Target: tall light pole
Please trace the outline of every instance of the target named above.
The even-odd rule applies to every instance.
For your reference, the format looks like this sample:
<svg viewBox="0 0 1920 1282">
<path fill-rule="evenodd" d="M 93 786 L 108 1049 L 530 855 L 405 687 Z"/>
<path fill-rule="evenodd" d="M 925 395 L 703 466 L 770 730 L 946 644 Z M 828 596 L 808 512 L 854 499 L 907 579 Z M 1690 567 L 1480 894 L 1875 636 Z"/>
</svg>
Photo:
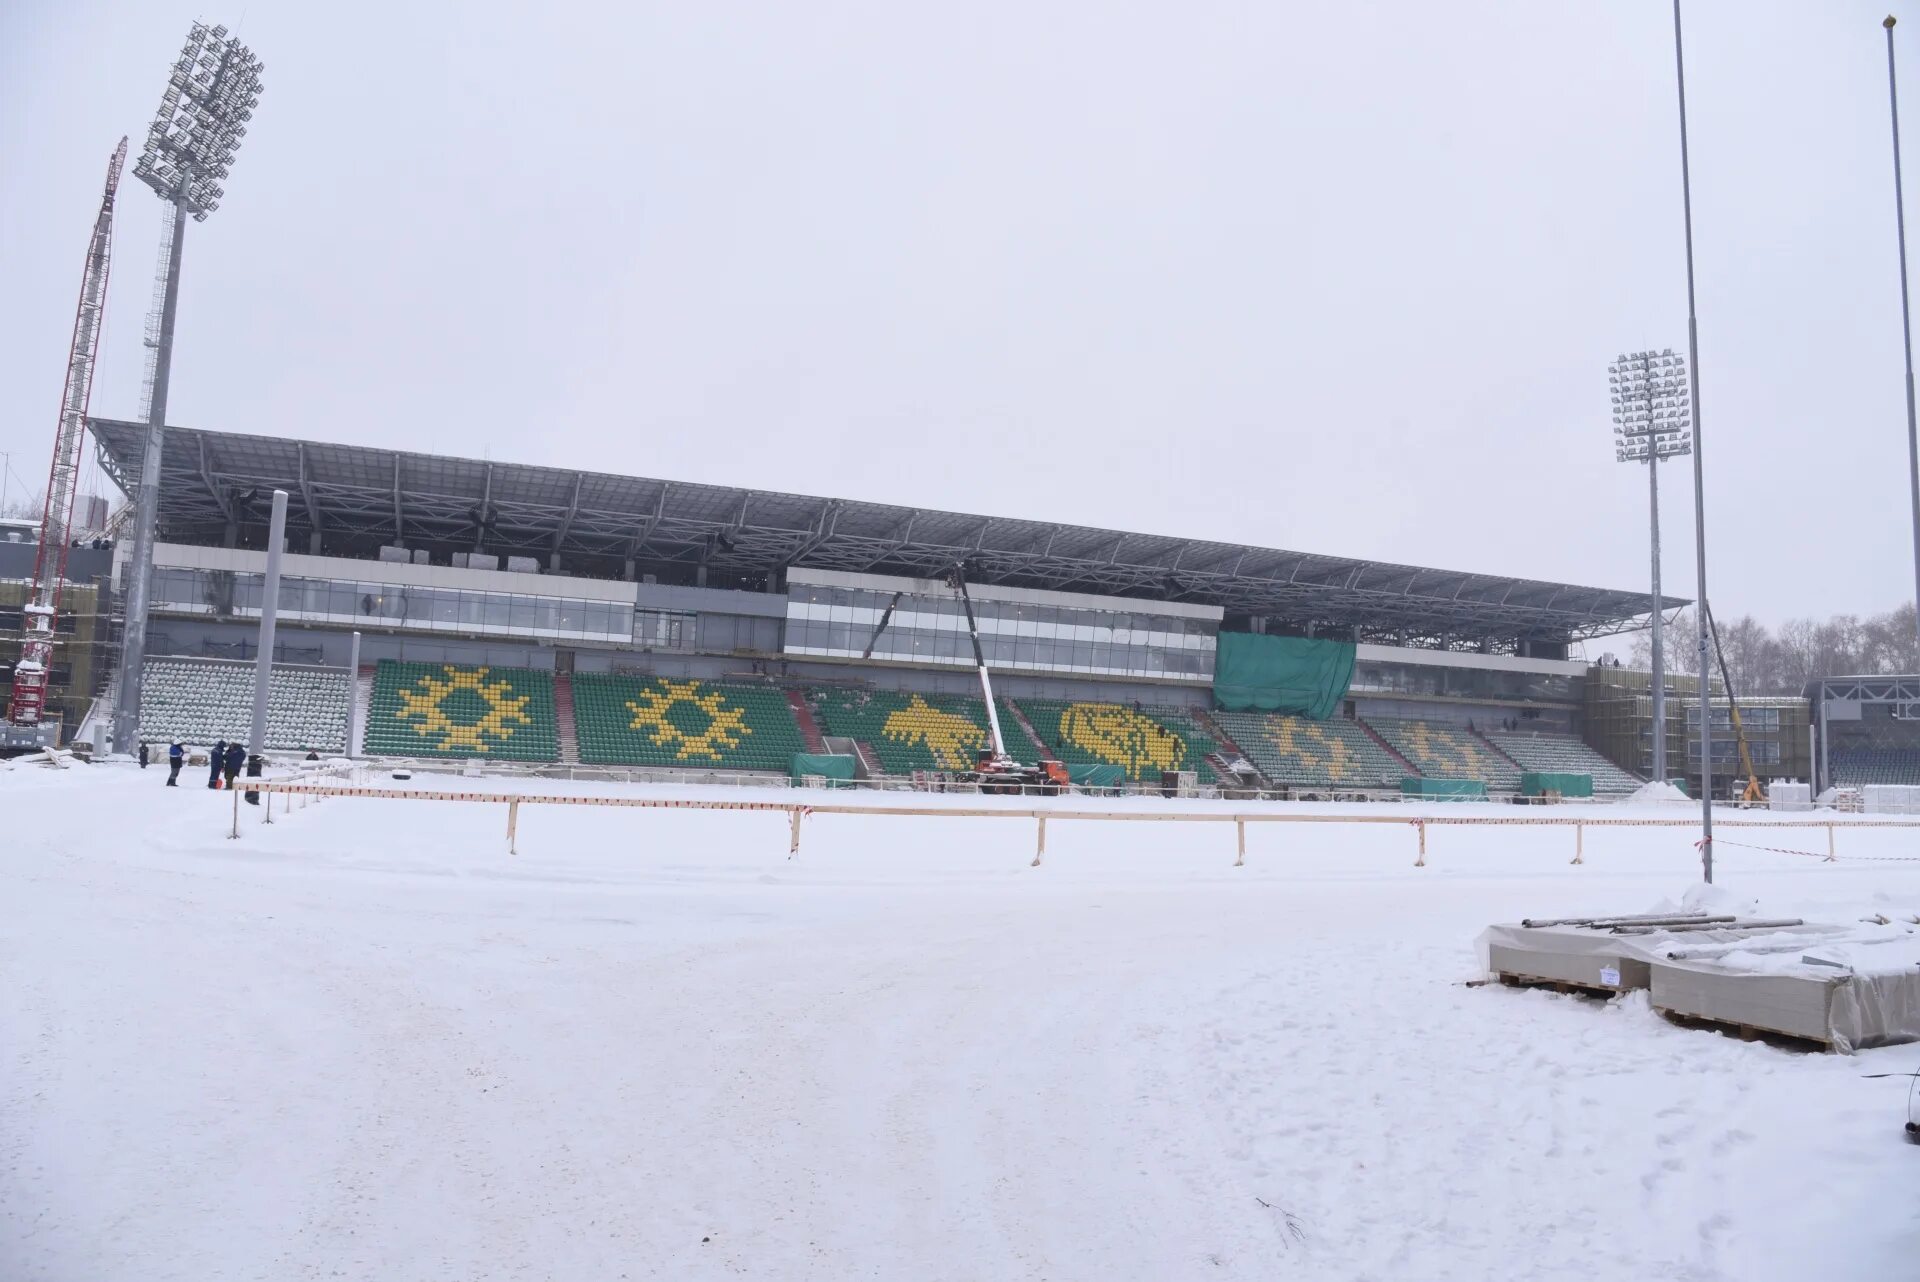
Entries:
<svg viewBox="0 0 1920 1282">
<path fill-rule="evenodd" d="M 1653 778 L 1663 782 L 1670 778 L 1666 764 L 1665 677 L 1661 583 L 1661 554 L 1657 476 L 1659 460 L 1691 454 L 1691 401 L 1685 359 L 1666 349 L 1623 354 L 1608 366 L 1617 462 L 1645 462 L 1649 478 L 1652 617 L 1651 621 Z"/>
<path fill-rule="evenodd" d="M 195 23 L 170 76 L 133 173 L 168 203 L 153 311 L 148 324 L 149 357 L 145 413 L 148 428 L 135 504 L 134 545 L 128 567 L 120 677 L 113 717 L 113 749 L 123 751 L 135 740 L 138 722 L 171 361 L 185 220 L 204 221 L 219 205 L 222 188 L 260 96 L 262 63 L 224 27 Z"/>
<path fill-rule="evenodd" d="M 1695 507 L 1697 594 L 1696 609 L 1699 693 L 1700 793 L 1702 836 L 1700 845 L 1704 880 L 1710 884 L 1713 879 L 1711 791 L 1712 769 L 1712 726 L 1708 647 L 1706 555 L 1703 458 L 1698 383 L 1698 334 L 1683 47 L 1680 0 L 1673 0 L 1674 38 L 1681 161 L 1688 309 L 1688 368 L 1693 374 L 1693 472 Z"/>
<path fill-rule="evenodd" d="M 259 631 L 254 696 L 248 750 L 250 756 L 259 757 L 266 751 L 266 731 L 277 618 L 277 612 L 288 499 L 287 491 L 276 488 L 273 492 Z"/>
<path fill-rule="evenodd" d="M 1915 558 L 1916 604 L 1916 640 L 1920 643 L 1920 433 L 1916 433 L 1916 412 L 1904 214 L 1904 203 L 1893 35 L 1896 19 L 1891 14 L 1883 20 L 1887 47 L 1889 95 L 1896 199 L 1896 217 L 1905 363 L 1906 414 L 1909 449 L 1909 473 Z"/>
</svg>

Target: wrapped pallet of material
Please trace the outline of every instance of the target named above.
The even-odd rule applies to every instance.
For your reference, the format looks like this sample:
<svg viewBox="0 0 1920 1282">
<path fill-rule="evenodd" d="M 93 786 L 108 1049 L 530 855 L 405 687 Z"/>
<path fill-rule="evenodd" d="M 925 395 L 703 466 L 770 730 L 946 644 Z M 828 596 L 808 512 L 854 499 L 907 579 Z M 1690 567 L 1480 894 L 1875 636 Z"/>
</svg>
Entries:
<svg viewBox="0 0 1920 1282">
<path fill-rule="evenodd" d="M 1860 789 L 1864 812 L 1872 814 L 1911 814 L 1920 813 L 1920 786 L 1910 785 L 1869 784 Z"/>
<path fill-rule="evenodd" d="M 1701 912 L 1683 911 L 1626 916 L 1529 920 L 1489 927 L 1479 940 L 1482 964 L 1489 975 L 1513 982 L 1561 984 L 1590 990 L 1620 992 L 1651 987 L 1653 964 L 1669 956 L 1777 946 L 1785 939 L 1802 948 L 1845 934 L 1847 928 L 1806 923 L 1792 918 L 1771 919 Z"/>
<path fill-rule="evenodd" d="M 1854 927 L 1817 939 L 1755 938 L 1730 948 L 1672 946 L 1651 967 L 1651 1001 L 1657 1009 L 1734 1028 L 1754 1030 L 1821 1043 L 1839 1052 L 1920 1040 L 1920 935 L 1909 925 Z"/>
<path fill-rule="evenodd" d="M 1784 780 L 1774 780 L 1768 786 L 1767 793 L 1769 808 L 1782 811 L 1807 811 L 1813 808 L 1812 790 L 1808 783 Z"/>
<path fill-rule="evenodd" d="M 1591 798 L 1594 794 L 1592 774 L 1582 773 L 1531 771 L 1524 771 L 1521 776 L 1521 794 L 1528 796 L 1541 796 L 1549 793 L 1568 798 Z"/>
<path fill-rule="evenodd" d="M 1653 942 L 1650 937 L 1617 935 L 1606 930 L 1571 923 L 1542 925 L 1509 924 L 1490 926 L 1479 941 L 1485 967 L 1490 975 L 1523 982 L 1564 984 L 1592 990 L 1627 991 L 1649 987 Z"/>
<path fill-rule="evenodd" d="M 1449 779 L 1413 776 L 1404 776 L 1401 783 L 1402 794 L 1408 796 L 1452 800 L 1478 799 L 1486 796 L 1486 787 L 1483 781 L 1475 779 Z"/>
</svg>

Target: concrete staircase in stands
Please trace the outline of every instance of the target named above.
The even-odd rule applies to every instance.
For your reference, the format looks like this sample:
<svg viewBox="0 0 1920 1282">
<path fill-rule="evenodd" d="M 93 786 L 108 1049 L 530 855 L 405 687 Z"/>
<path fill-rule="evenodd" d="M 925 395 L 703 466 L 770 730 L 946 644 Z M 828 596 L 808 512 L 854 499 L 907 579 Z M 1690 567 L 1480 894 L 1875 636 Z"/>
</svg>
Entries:
<svg viewBox="0 0 1920 1282">
<path fill-rule="evenodd" d="M 1018 727 L 1025 735 L 1032 750 L 1039 754 L 1037 759 L 1048 759 L 1053 756 L 1053 752 L 1037 732 L 1024 711 L 1012 698 L 1003 698 L 1000 702 L 1011 714 Z M 1020 755 L 1018 744 L 1009 744 L 1008 749 L 1009 753 L 1016 756 Z M 1003 724 L 1003 735 L 1006 730 Z"/>
<path fill-rule="evenodd" d="M 1410 776 L 1420 777 L 1422 772 L 1368 723 L 1360 719 L 1356 719 L 1355 724 L 1359 725 L 1370 738 L 1398 765 Z"/>
<path fill-rule="evenodd" d="M 809 753 L 820 754 L 827 752 L 822 733 L 811 707 L 801 690 L 787 689 L 785 696 Z"/>
<path fill-rule="evenodd" d="M 1228 768 L 1228 764 L 1234 757 L 1250 766 L 1261 787 L 1270 788 L 1274 785 L 1207 710 L 1197 710 L 1192 713 L 1192 719 L 1216 739 L 1224 751 L 1213 755 L 1220 757 L 1220 761 L 1212 763 L 1223 779 L 1230 779 L 1234 777 Z"/>
<path fill-rule="evenodd" d="M 375 665 L 362 665 L 354 676 L 352 697 L 354 708 L 354 728 L 353 741 L 347 746 L 350 757 L 358 758 L 364 755 L 364 745 L 368 718 L 370 713 L 372 689 L 376 669 Z"/>
<path fill-rule="evenodd" d="M 1242 786 L 1238 775 L 1233 772 L 1227 755 L 1220 752 L 1205 754 L 1203 759 L 1215 775 L 1215 782 L 1227 787 L 1237 787 Z M 1257 769 L 1254 773 L 1258 776 Z"/>
<path fill-rule="evenodd" d="M 1473 736 L 1477 743 L 1497 759 L 1505 762 L 1512 766 L 1515 770 L 1524 773 L 1529 769 L 1497 745 L 1487 735 L 1475 729 Z"/>
<path fill-rule="evenodd" d="M 560 760 L 563 764 L 574 765 L 580 764 L 571 676 L 570 671 L 556 671 L 553 676 L 557 746 Z"/>
</svg>

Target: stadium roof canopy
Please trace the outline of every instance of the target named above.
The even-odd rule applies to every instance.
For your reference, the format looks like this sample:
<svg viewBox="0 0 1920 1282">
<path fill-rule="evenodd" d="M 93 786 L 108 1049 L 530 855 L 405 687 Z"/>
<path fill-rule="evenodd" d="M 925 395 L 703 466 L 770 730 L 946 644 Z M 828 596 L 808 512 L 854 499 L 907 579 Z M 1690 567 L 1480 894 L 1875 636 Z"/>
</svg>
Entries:
<svg viewBox="0 0 1920 1282">
<path fill-rule="evenodd" d="M 218 544 L 233 532 L 241 546 L 263 545 L 272 488 L 289 491 L 289 531 L 318 535 L 328 555 L 371 556 L 380 544 L 560 558 L 569 573 L 619 577 L 630 562 L 669 581 L 691 582 L 696 568 L 705 566 L 712 582 L 760 580 L 790 565 L 932 578 L 963 558 L 973 578 L 988 583 L 1220 605 L 1229 615 L 1265 616 L 1278 624 L 1390 643 L 1507 650 L 1633 631 L 1653 608 L 1650 595 L 1501 576 L 1398 565 L 1211 541 L 756 490 L 420 454 L 387 449 L 168 427 L 158 520 L 163 541 Z M 138 487 L 145 426 L 120 420 L 91 419 L 102 466 L 129 495 Z"/>
</svg>

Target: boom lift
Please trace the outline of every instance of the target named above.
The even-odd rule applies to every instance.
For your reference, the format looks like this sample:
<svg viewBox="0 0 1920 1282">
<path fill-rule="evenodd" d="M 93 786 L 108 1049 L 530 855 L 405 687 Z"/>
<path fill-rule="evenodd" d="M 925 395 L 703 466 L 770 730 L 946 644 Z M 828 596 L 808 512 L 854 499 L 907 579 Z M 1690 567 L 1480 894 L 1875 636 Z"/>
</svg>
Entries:
<svg viewBox="0 0 1920 1282">
<path fill-rule="evenodd" d="M 1749 804 L 1765 801 L 1765 793 L 1756 773 L 1724 654 L 1710 608 L 1703 601 L 1702 605 L 1713 642 L 1716 657 L 1729 703 L 1730 717 L 1742 765 L 1747 777 L 1741 800 Z M 1710 767 L 1706 777 L 1711 778 Z"/>
<path fill-rule="evenodd" d="M 89 244 L 61 406 L 32 584 L 24 609 L 24 629 L 20 658 L 15 666 L 6 721 L 0 725 L 0 751 L 56 747 L 57 724 L 45 720 L 46 699 L 55 646 L 56 621 L 71 544 L 72 516 L 109 270 L 111 231 L 116 192 L 128 144 L 123 136 L 110 162 L 103 197 Z"/>
<path fill-rule="evenodd" d="M 979 785 L 984 793 L 1017 793 L 1032 789 L 1048 794 L 1056 794 L 1066 789 L 1070 781 L 1066 767 L 1057 760 L 1043 759 L 1036 764 L 1024 764 L 1012 757 L 1006 747 L 976 620 L 966 584 L 964 563 L 956 563 L 949 574 L 948 583 L 958 593 L 966 615 L 991 735 L 991 746 L 979 752 L 975 768 L 965 778 Z"/>
</svg>

